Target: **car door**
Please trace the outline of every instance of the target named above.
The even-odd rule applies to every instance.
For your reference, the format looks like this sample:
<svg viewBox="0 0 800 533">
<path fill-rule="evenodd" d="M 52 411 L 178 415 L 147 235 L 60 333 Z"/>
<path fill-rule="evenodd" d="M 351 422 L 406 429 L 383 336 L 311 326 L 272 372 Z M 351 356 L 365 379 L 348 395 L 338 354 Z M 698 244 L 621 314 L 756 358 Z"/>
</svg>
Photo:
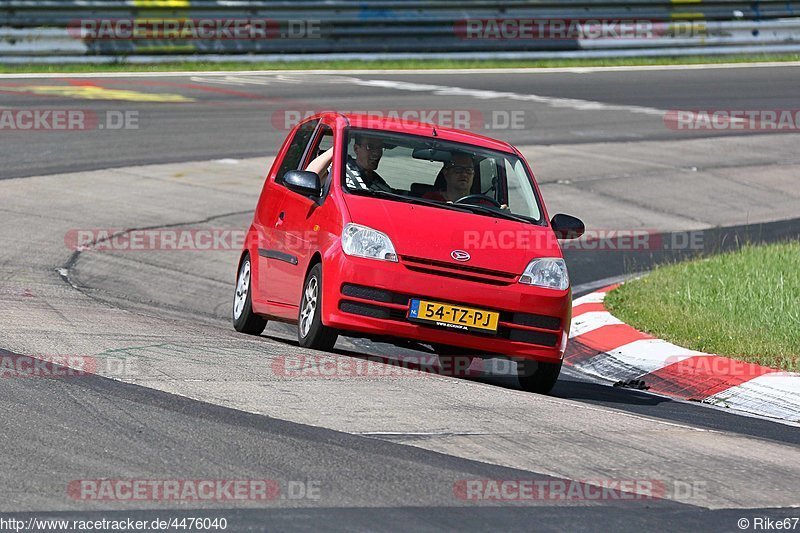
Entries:
<svg viewBox="0 0 800 533">
<path fill-rule="evenodd" d="M 268 177 L 256 212 L 255 223 L 258 234 L 258 254 L 256 271 L 258 282 L 258 292 L 262 300 L 271 305 L 278 303 L 286 303 L 285 298 L 281 297 L 280 283 L 275 280 L 282 277 L 287 262 L 281 245 L 282 237 L 280 227 L 284 219 L 283 204 L 287 194 L 291 194 L 283 185 L 283 177 L 287 171 L 300 168 L 305 154 L 319 122 L 318 118 L 304 123 L 297 127 L 285 152 L 281 154 L 282 159 L 274 176 Z M 280 315 L 280 310 L 271 309 Z"/>
<path fill-rule="evenodd" d="M 312 255 L 316 249 L 315 240 L 318 234 L 315 228 L 316 215 L 326 197 L 330 175 L 323 183 L 323 196 L 318 199 L 313 199 L 287 189 L 279 213 L 279 222 L 274 229 L 275 245 L 279 258 L 271 261 L 270 280 L 275 286 L 275 300 L 286 305 L 298 306 L 305 274 Z M 309 162 L 333 145 L 333 131 L 331 127 L 320 123 L 302 160 L 301 168 L 305 169 Z"/>
</svg>

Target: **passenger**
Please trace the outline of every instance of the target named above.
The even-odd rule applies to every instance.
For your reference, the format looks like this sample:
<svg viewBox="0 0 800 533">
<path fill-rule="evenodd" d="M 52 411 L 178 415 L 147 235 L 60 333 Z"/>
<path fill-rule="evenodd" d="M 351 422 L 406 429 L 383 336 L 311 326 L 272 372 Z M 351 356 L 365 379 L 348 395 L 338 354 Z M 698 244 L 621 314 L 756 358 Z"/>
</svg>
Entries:
<svg viewBox="0 0 800 533">
<path fill-rule="evenodd" d="M 446 162 L 443 168 L 443 175 L 446 186 L 445 190 L 431 191 L 424 194 L 423 198 L 446 202 L 454 202 L 463 197 L 470 195 L 475 173 L 474 160 L 469 154 L 463 153 L 454 153 L 450 161 Z"/>
</svg>

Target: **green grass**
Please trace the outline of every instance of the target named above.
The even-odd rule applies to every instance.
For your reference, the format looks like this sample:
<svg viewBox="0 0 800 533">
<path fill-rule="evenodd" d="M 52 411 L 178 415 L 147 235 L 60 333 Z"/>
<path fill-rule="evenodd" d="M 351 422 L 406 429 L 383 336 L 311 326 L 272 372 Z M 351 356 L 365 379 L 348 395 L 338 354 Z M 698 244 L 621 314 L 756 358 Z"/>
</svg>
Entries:
<svg viewBox="0 0 800 533">
<path fill-rule="evenodd" d="M 657 268 L 647 276 L 627 282 L 607 295 L 606 305 L 615 316 L 636 328 L 683 347 L 797 372 L 800 355 L 800 240 L 786 243 L 758 246 L 746 245 L 738 251 Z"/>
<path fill-rule="evenodd" d="M 800 61 L 800 54 L 764 54 L 758 55 L 662 57 L 598 59 L 532 60 L 402 60 L 380 61 L 313 61 L 254 63 L 233 61 L 221 63 L 199 62 L 185 62 L 150 65 L 121 63 L 109 64 L 50 64 L 0 65 L 0 73 L 76 73 L 99 72 L 217 71 L 224 70 L 301 70 L 324 69 L 338 70 L 349 69 L 404 69 L 413 70 L 459 68 L 522 68 L 577 67 L 696 64 L 740 63 L 770 61 Z"/>
</svg>

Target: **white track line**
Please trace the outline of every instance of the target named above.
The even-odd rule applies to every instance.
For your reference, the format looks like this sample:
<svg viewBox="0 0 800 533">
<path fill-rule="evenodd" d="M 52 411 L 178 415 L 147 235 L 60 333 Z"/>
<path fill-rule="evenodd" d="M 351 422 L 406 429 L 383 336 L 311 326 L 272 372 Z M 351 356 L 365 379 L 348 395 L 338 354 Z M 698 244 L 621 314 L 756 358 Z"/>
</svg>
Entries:
<svg viewBox="0 0 800 533">
<path fill-rule="evenodd" d="M 437 96 L 455 96 L 470 97 L 481 100 L 504 99 L 537 103 L 556 108 L 569 108 L 577 110 L 592 110 L 625 111 L 633 113 L 659 116 L 663 116 L 667 111 L 650 107 L 613 104 L 579 99 L 544 96 L 533 94 L 474 89 L 459 87 L 389 80 L 369 79 L 363 79 L 341 76 L 334 81 L 362 86 L 433 94 Z"/>
</svg>

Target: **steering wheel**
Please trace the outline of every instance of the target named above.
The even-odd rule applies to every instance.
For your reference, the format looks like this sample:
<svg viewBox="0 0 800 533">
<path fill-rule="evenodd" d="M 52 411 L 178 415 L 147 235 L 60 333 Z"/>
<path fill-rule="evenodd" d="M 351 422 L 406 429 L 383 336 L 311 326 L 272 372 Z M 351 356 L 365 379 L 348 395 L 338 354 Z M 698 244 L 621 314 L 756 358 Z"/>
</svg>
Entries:
<svg viewBox="0 0 800 533">
<path fill-rule="evenodd" d="M 481 204 L 486 204 L 491 205 L 497 208 L 502 208 L 502 205 L 493 198 L 486 196 L 482 194 L 471 194 L 460 198 L 454 202 L 455 204 L 464 203 L 469 204 L 471 203 L 480 205 Z"/>
</svg>

